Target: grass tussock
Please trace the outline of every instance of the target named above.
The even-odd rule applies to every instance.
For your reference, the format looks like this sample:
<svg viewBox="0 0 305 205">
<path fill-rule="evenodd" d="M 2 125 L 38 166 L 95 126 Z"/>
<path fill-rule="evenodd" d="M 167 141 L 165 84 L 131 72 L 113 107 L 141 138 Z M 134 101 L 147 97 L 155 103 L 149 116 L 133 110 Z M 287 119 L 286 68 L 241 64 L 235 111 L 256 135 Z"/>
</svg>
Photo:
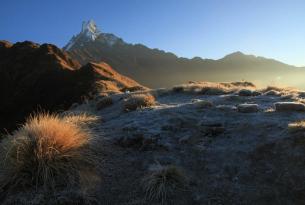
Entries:
<svg viewBox="0 0 305 205">
<path fill-rule="evenodd" d="M 167 201 L 167 200 L 176 195 L 182 191 L 185 191 L 187 187 L 188 181 L 184 174 L 178 167 L 171 165 L 167 166 L 163 166 L 159 164 L 157 164 L 151 171 L 151 173 L 143 179 L 143 186 L 146 193 L 146 196 L 147 200 L 152 201 L 159 202 L 164 205 Z"/>
<path fill-rule="evenodd" d="M 61 119 L 67 123 L 71 123 L 77 126 L 87 125 L 95 123 L 100 120 L 99 117 L 85 113 L 73 114 L 75 113 L 66 113 Z"/>
<path fill-rule="evenodd" d="M 236 92 L 242 89 L 254 89 L 255 85 L 249 82 L 244 81 L 246 82 L 241 82 L 223 83 L 203 82 L 191 82 L 187 84 L 178 85 L 173 87 L 172 90 L 174 92 L 181 92 L 193 94 L 215 95 L 221 95 Z"/>
<path fill-rule="evenodd" d="M 90 119 L 84 116 L 78 117 L 65 117 L 61 118 L 55 115 L 43 114 L 31 117 L 27 120 L 25 124 L 12 135 L 6 137 L 2 142 L 0 146 L 0 186 L 3 190 L 20 189 L 28 189 L 42 187 L 48 189 L 52 189 L 58 186 L 66 187 L 70 185 L 75 186 L 79 185 L 82 180 L 82 171 L 92 167 L 94 163 L 94 158 L 89 149 L 89 144 L 91 137 L 87 130 L 77 125 L 81 121 Z"/>
<path fill-rule="evenodd" d="M 124 111 L 133 111 L 138 109 L 139 108 L 148 107 L 152 106 L 156 104 L 154 96 L 153 96 L 149 94 L 132 94 L 126 99 L 125 100 L 123 106 Z"/>
<path fill-rule="evenodd" d="M 113 100 L 111 96 L 106 96 L 104 97 L 100 100 L 97 102 L 96 106 L 97 110 L 101 110 L 102 109 L 110 106 L 113 105 Z"/>
<path fill-rule="evenodd" d="M 275 95 L 287 97 L 291 96 L 292 97 L 296 97 L 298 95 L 299 91 L 298 89 L 290 87 L 285 87 L 271 86 L 267 86 L 267 87 L 260 90 L 260 92 L 264 93 L 266 95 Z"/>
<path fill-rule="evenodd" d="M 288 127 L 289 131 L 294 132 L 304 132 L 305 135 L 305 120 L 303 120 L 301 121 L 294 122 L 289 124 Z"/>
<path fill-rule="evenodd" d="M 299 145 L 304 146 L 305 144 L 305 120 L 300 120 L 302 121 L 297 121 L 289 124 L 288 126 L 288 130 L 292 135 L 294 142 L 295 145 Z"/>
</svg>

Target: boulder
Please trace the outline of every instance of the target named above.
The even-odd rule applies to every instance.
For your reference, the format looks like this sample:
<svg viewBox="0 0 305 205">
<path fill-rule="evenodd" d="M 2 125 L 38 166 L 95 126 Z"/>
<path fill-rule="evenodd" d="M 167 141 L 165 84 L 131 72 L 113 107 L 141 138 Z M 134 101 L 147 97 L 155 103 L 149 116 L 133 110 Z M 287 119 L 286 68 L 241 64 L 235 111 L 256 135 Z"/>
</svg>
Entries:
<svg viewBox="0 0 305 205">
<path fill-rule="evenodd" d="M 270 90 L 266 92 L 265 91 L 264 95 L 271 96 L 280 96 L 281 94 L 281 93 L 275 90 Z"/>
<path fill-rule="evenodd" d="M 215 107 L 218 109 L 224 111 L 233 111 L 234 109 L 234 111 L 238 108 L 236 106 L 232 105 L 219 105 Z"/>
<path fill-rule="evenodd" d="M 249 113 L 258 112 L 259 110 L 259 108 L 257 104 L 241 104 L 237 106 L 237 108 L 238 112 L 245 113 Z"/>
<path fill-rule="evenodd" d="M 278 111 L 305 111 L 305 105 L 303 103 L 295 102 L 278 102 L 274 103 L 275 110 Z"/>
<path fill-rule="evenodd" d="M 258 91 L 253 91 L 252 94 L 252 96 L 258 96 L 262 95 L 262 93 Z"/>
<path fill-rule="evenodd" d="M 200 109 L 213 107 L 213 103 L 209 101 L 205 100 L 198 100 L 194 101 L 195 106 Z"/>
<path fill-rule="evenodd" d="M 252 90 L 246 89 L 241 89 L 238 93 L 239 96 L 252 96 L 253 94 Z"/>
</svg>

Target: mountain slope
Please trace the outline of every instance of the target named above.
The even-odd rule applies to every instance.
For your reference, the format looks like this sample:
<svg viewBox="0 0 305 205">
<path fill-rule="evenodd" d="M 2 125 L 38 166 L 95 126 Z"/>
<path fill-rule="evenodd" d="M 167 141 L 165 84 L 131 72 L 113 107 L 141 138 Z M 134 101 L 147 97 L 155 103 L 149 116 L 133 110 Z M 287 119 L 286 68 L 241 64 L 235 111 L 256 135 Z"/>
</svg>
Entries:
<svg viewBox="0 0 305 205">
<path fill-rule="evenodd" d="M 228 55 L 223 58 L 218 60 L 202 59 L 198 57 L 192 59 L 180 58 L 171 53 L 156 49 L 152 49 L 140 44 L 129 44 L 112 34 L 103 33 L 97 29 L 93 21 L 83 24 L 82 31 L 76 36 L 63 48 L 68 51 L 72 57 L 76 59 L 82 64 L 92 61 L 96 62 L 105 61 L 115 68 L 121 73 L 128 76 L 149 87 L 166 87 L 185 82 L 190 80 L 195 81 L 239 81 L 243 79 L 254 82 L 260 85 L 273 84 L 271 83 L 302 87 L 305 74 L 305 70 L 270 59 L 248 55 L 238 52 Z M 91 27 L 95 27 L 97 31 L 92 32 Z M 96 38 L 91 38 L 92 34 Z"/>
<path fill-rule="evenodd" d="M 304 111 L 291 109 L 284 111 L 278 110 L 275 105 L 280 102 L 301 106 L 300 101 L 304 101 L 304 92 L 293 90 L 279 90 L 277 94 L 271 95 L 269 89 L 257 90 L 249 84 L 212 84 L 204 82 L 198 84 L 192 83 L 181 86 L 185 88 L 218 88 L 218 92 L 203 93 L 199 90 L 191 89 L 175 90 L 177 89 L 143 91 L 143 95 L 154 95 L 156 103 L 147 107 L 140 107 L 136 110 L 125 112 L 124 107 L 126 100 L 139 95 L 134 93 L 111 95 L 113 104 L 102 109 L 93 109 L 99 105 L 99 100 L 93 99 L 87 103 L 71 108 L 68 113 L 77 114 L 90 110 L 92 115 L 98 118 L 102 118 L 104 122 L 92 123 L 82 121 L 84 127 L 88 128 L 93 135 L 93 141 L 87 149 L 91 150 L 95 160 L 96 169 L 85 172 L 87 177 L 90 181 L 90 188 L 82 195 L 84 186 L 71 186 L 62 188 L 58 186 L 52 186 L 52 195 L 42 189 L 31 189 L 11 191 L 7 196 L 2 204 L 39 204 L 54 205 L 53 201 L 63 204 L 93 204 L 102 205 L 106 204 L 125 205 L 127 201 L 135 205 L 191 205 L 207 204 L 216 205 L 222 204 L 237 205 L 257 205 L 304 204 L 305 153 L 304 144 L 305 125 L 304 118 Z M 245 88 L 249 92 L 256 95 L 243 95 Z M 258 109 L 239 109 L 253 106 Z M 32 175 L 24 175 L 26 179 Z M 220 95 L 220 91 L 227 95 Z"/>
<path fill-rule="evenodd" d="M 2 100 L 0 102 L 0 113 L 1 117 L 0 124 L 1 132 L 3 127 L 9 129 L 14 127 L 16 123 L 21 121 L 30 113 L 39 109 L 44 109 L 52 111 L 68 108 L 72 103 L 79 101 L 90 93 L 101 92 L 119 92 L 135 87 L 143 88 L 140 84 L 118 73 L 105 63 L 96 64 L 90 63 L 82 67 L 77 61 L 71 59 L 68 54 L 55 46 L 50 44 L 44 44 L 40 45 L 29 41 L 13 44 L 6 41 L 0 41 L 0 91 Z"/>
</svg>

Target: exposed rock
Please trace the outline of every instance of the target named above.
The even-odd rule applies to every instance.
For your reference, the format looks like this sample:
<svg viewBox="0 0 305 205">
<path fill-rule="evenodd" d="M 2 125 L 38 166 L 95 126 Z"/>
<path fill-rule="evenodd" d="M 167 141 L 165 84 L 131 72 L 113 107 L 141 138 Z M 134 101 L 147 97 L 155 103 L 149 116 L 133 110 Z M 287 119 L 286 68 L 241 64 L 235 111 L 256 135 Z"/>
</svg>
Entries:
<svg viewBox="0 0 305 205">
<path fill-rule="evenodd" d="M 226 95 L 228 96 L 223 96 L 224 99 L 228 101 L 236 101 L 237 102 L 244 101 L 244 98 L 242 96 L 236 95 Z"/>
<path fill-rule="evenodd" d="M 253 94 L 252 90 L 246 89 L 241 89 L 238 93 L 239 96 L 252 96 Z"/>
<path fill-rule="evenodd" d="M 295 102 L 276 102 L 275 104 L 274 102 L 275 110 L 278 111 L 305 111 L 305 105 L 303 103 Z"/>
<path fill-rule="evenodd" d="M 213 103 L 209 101 L 205 100 L 198 100 L 194 101 L 195 106 L 200 109 L 213 107 Z"/>
<path fill-rule="evenodd" d="M 220 105 L 216 106 L 217 109 L 225 111 L 232 111 L 233 109 L 233 111 L 237 110 L 237 107 L 233 105 Z"/>
<path fill-rule="evenodd" d="M 281 93 L 278 91 L 274 90 L 270 90 L 266 92 L 265 91 L 264 95 L 271 96 L 281 96 Z"/>
<path fill-rule="evenodd" d="M 253 97 L 254 96 L 258 96 L 262 95 L 262 93 L 258 91 L 256 91 L 256 90 L 252 92 Z"/>
<path fill-rule="evenodd" d="M 259 110 L 259 108 L 257 104 L 241 104 L 237 106 L 238 112 L 245 113 L 249 113 L 258 112 Z"/>
</svg>

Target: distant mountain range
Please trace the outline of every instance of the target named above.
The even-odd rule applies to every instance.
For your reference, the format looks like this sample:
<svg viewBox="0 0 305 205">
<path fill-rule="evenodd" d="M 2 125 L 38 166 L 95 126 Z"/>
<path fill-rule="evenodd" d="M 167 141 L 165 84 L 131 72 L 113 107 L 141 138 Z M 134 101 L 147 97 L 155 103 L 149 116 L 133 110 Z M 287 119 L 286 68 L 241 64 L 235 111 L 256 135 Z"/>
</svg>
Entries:
<svg viewBox="0 0 305 205">
<path fill-rule="evenodd" d="M 144 85 L 154 88 L 159 87 L 166 87 L 189 81 L 236 81 L 245 80 L 252 81 L 259 85 L 273 84 L 295 86 L 305 88 L 304 78 L 305 76 L 305 68 L 291 66 L 275 60 L 251 55 L 246 55 L 240 52 L 230 54 L 219 60 L 205 59 L 198 57 L 190 59 L 178 57 L 174 54 L 157 49 L 152 49 L 140 44 L 133 44 L 127 43 L 122 39 L 112 34 L 100 32 L 93 20 L 83 23 L 81 32 L 77 35 L 73 37 L 67 45 L 63 49 L 69 52 L 72 57 L 78 60 L 81 64 L 85 64 L 90 61 L 97 62 L 104 61 L 117 69 L 117 71 L 136 80 Z"/>
</svg>

